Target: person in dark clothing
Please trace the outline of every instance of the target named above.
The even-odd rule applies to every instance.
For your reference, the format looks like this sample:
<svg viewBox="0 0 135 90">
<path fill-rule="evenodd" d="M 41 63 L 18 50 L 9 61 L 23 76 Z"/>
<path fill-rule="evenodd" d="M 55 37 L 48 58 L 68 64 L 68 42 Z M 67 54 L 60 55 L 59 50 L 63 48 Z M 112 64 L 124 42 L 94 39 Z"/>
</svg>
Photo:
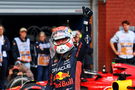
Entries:
<svg viewBox="0 0 135 90">
<path fill-rule="evenodd" d="M 37 75 L 37 81 L 47 81 L 49 79 L 48 68 L 49 70 L 48 66 L 50 59 L 50 44 L 47 40 L 47 38 L 44 32 L 40 32 L 39 35 L 39 39 L 36 43 L 36 47 L 35 45 L 37 53 L 37 66 L 38 64 L 37 70 L 38 74 Z"/>
<path fill-rule="evenodd" d="M 50 45 L 54 48 L 55 52 L 55 56 L 50 60 L 49 68 L 50 74 L 50 78 L 48 82 L 49 82 L 46 88 L 46 90 L 80 90 L 80 82 L 81 64 L 81 57 L 84 57 L 86 49 L 87 49 L 86 47 L 88 43 L 87 44 L 87 39 L 88 33 L 86 29 L 86 32 L 81 36 L 83 36 L 82 39 L 77 48 L 75 47 L 73 41 L 73 37 L 72 32 L 70 28 L 65 26 L 58 26 L 60 27 L 53 28 L 52 31 L 53 32 L 51 38 L 52 44 L 54 45 Z M 84 12 L 88 15 L 85 15 L 89 17 L 92 15 L 92 12 L 89 8 L 88 12 Z M 89 23 L 88 22 L 89 18 L 86 17 L 85 22 Z"/>
<path fill-rule="evenodd" d="M 49 63 L 50 69 L 49 67 L 50 74 L 50 78 L 49 83 L 46 88 L 47 88 L 46 90 L 80 90 L 80 76 L 81 66 L 80 68 L 81 62 L 81 57 L 84 57 L 86 48 L 85 45 L 86 47 L 88 43 L 87 42 L 88 30 L 85 31 L 85 33 L 83 33 L 82 41 L 83 42 L 79 43 L 78 48 L 74 47 L 72 31 L 71 30 L 69 27 L 61 26 L 59 27 L 53 28 L 52 31 L 53 32 L 51 38 L 52 44 L 54 45 L 50 45 L 54 48 L 55 52 L 56 52 L 54 57 L 50 60 L 50 65 Z M 85 8 L 84 15 L 85 13 L 84 18 L 86 19 L 83 21 L 88 23 L 90 15 L 91 16 L 92 16 L 92 12 L 91 10 L 87 8 L 87 11 Z"/>
<path fill-rule="evenodd" d="M 13 43 L 12 50 L 13 56 L 16 62 L 17 61 L 21 61 L 26 67 L 30 68 L 30 63 L 32 60 L 31 50 L 31 46 L 29 45 L 31 45 L 30 40 L 31 39 L 27 38 L 27 29 L 25 28 L 21 28 L 19 34 L 21 35 L 18 37 L 14 38 Z"/>
<path fill-rule="evenodd" d="M 90 42 L 91 40 L 89 36 L 88 40 L 88 44 L 84 46 L 86 47 L 84 48 L 88 48 L 85 50 L 85 55 L 82 57 L 80 57 L 79 56 L 79 60 L 81 58 L 82 62 L 82 74 L 81 79 L 82 81 L 86 81 L 84 71 L 85 69 L 90 70 L 93 68 L 90 68 L 92 64 L 91 56 L 92 54 L 92 49 L 90 47 Z M 78 30 L 77 30 L 74 38 L 74 42 L 75 40 L 74 44 L 78 49 L 79 44 L 82 44 L 80 43 L 84 44 L 82 39 L 82 35 L 80 31 Z"/>
<path fill-rule="evenodd" d="M 8 61 L 8 52 L 10 49 L 10 43 L 7 37 L 2 34 L 4 34 L 4 30 L 5 30 L 3 26 L 1 24 L 0 26 L 0 58 L 1 68 L 0 66 L 1 70 L 0 81 L 0 88 L 3 89 L 4 89 L 6 77 L 7 75 L 6 76 L 7 71 Z"/>
<path fill-rule="evenodd" d="M 75 55 L 77 54 L 75 54 L 77 50 L 78 49 L 74 48 L 74 45 L 72 41 L 72 36 L 70 32 L 72 31 L 67 27 L 63 26 L 61 26 L 59 27 L 53 28 L 52 39 L 51 37 L 52 42 L 54 45 L 54 46 L 56 53 L 55 55 L 50 62 L 49 67 L 50 65 L 49 71 L 50 71 L 49 75 L 50 73 L 50 78 L 49 82 L 51 85 L 51 89 L 60 90 L 74 90 L 75 88 L 75 78 L 76 64 L 76 60 Z"/>
<path fill-rule="evenodd" d="M 59 28 L 60 31 L 57 31 L 56 34 L 54 32 L 54 35 L 52 37 L 54 36 L 54 40 L 56 41 L 52 42 L 57 46 L 54 46 L 55 50 L 56 50 L 56 54 L 52 60 L 51 61 L 50 65 L 49 65 L 51 69 L 50 70 L 49 69 L 51 78 L 50 83 L 52 84 L 51 88 L 55 88 L 55 90 L 80 90 L 80 82 L 79 84 L 80 77 L 78 80 L 79 73 L 81 70 L 82 69 L 77 66 L 81 63 L 81 58 L 77 58 L 80 57 L 84 56 L 85 52 L 84 53 L 84 49 L 80 49 L 86 45 L 80 44 L 79 43 L 78 48 L 74 47 L 74 45 L 72 41 L 72 35 L 70 38 L 70 35 L 68 36 L 69 33 L 65 33 L 64 35 L 64 30 L 69 30 L 67 29 L 66 29 L 67 27 L 65 29 L 62 29 L 62 27 L 59 27 L 57 28 L 55 29 L 57 30 Z M 77 71 L 77 69 L 80 69 L 80 71 Z M 61 38 L 61 39 L 56 40 L 58 39 L 56 38 Z M 65 36 L 65 38 L 63 38 L 61 37 Z M 81 51 L 81 55 L 80 53 Z M 60 36 L 61 35 L 63 36 Z"/>
</svg>

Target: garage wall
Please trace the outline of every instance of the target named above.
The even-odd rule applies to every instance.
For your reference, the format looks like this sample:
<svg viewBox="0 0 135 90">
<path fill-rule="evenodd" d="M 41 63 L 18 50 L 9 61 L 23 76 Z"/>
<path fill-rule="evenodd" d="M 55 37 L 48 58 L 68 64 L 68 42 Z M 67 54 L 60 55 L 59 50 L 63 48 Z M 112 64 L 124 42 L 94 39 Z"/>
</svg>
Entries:
<svg viewBox="0 0 135 90">
<path fill-rule="evenodd" d="M 85 6 L 90 7 L 90 0 L 0 0 L 0 13 L 4 13 L 8 14 L 11 13 L 9 14 L 13 13 L 11 14 L 16 13 L 31 13 L 35 14 L 33 13 L 47 14 L 56 13 L 63 14 L 67 13 L 65 14 L 81 14 L 82 11 L 81 10 L 82 6 Z"/>
<path fill-rule="evenodd" d="M 107 0 L 107 2 L 106 3 L 100 2 L 99 3 L 99 40 L 97 41 L 99 41 L 98 45 L 99 43 L 98 49 L 99 47 L 99 67 L 100 71 L 102 68 L 102 64 L 103 66 L 105 64 L 107 67 L 108 72 L 110 70 L 110 66 L 113 58 L 117 57 L 116 56 L 111 49 L 109 42 L 111 37 L 118 31 L 119 27 L 120 25 L 121 27 L 121 22 L 124 20 L 128 20 L 131 24 L 131 26 L 135 26 L 135 1 L 133 0 Z"/>
</svg>

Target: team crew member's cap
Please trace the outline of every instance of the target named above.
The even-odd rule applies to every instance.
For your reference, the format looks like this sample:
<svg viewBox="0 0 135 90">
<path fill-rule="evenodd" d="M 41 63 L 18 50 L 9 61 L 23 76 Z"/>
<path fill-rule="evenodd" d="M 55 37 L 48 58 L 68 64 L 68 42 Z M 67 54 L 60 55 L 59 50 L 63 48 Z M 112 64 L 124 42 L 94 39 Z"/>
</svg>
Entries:
<svg viewBox="0 0 135 90">
<path fill-rule="evenodd" d="M 23 27 L 20 29 L 20 32 L 27 32 L 27 29 Z"/>
<path fill-rule="evenodd" d="M 20 61 L 16 61 L 15 64 L 16 65 L 20 65 L 22 63 Z"/>
</svg>

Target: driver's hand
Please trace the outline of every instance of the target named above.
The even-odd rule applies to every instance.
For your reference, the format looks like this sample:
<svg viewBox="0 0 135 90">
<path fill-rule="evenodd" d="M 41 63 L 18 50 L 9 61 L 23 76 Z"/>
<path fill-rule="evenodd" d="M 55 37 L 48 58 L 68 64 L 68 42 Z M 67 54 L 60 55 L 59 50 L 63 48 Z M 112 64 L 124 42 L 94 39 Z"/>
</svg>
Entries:
<svg viewBox="0 0 135 90">
<path fill-rule="evenodd" d="M 23 73 L 22 72 L 18 72 L 17 75 L 23 75 Z"/>
</svg>

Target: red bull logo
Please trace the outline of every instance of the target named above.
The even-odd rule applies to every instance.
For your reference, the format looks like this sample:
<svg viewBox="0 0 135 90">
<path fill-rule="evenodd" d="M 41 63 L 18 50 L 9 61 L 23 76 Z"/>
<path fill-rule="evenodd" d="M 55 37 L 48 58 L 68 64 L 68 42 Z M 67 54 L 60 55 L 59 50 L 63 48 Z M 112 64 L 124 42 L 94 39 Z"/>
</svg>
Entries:
<svg viewBox="0 0 135 90">
<path fill-rule="evenodd" d="M 70 77 L 69 72 L 67 73 L 60 72 L 58 73 L 54 76 L 54 81 L 57 80 L 63 80 L 65 78 Z"/>
<path fill-rule="evenodd" d="M 73 85 L 74 81 L 73 82 L 73 78 L 70 78 L 66 81 L 62 81 L 64 80 L 57 82 L 59 83 L 54 82 L 53 84 L 55 85 L 55 88 L 59 88 L 68 86 Z"/>
</svg>

